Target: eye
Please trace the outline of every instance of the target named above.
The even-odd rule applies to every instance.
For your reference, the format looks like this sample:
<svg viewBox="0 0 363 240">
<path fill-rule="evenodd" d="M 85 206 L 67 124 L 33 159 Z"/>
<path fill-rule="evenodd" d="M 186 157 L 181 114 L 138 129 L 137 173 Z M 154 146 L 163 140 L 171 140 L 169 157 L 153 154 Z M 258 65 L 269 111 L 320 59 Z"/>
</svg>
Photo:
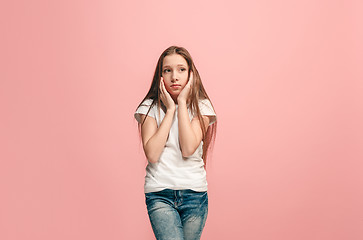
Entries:
<svg viewBox="0 0 363 240">
<path fill-rule="evenodd" d="M 181 68 L 180 71 L 185 71 L 186 69 L 185 68 Z"/>
<path fill-rule="evenodd" d="M 163 73 L 164 71 L 164 73 L 169 72 L 170 72 L 170 69 L 164 69 Z"/>
</svg>

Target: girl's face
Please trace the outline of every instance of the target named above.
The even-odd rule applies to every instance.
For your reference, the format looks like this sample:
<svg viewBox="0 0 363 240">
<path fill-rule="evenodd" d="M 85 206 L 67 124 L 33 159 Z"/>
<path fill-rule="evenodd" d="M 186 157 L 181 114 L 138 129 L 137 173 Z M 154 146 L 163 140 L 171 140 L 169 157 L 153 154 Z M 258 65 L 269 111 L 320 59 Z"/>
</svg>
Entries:
<svg viewBox="0 0 363 240">
<path fill-rule="evenodd" d="M 189 70 L 187 62 L 181 55 L 177 54 L 173 54 L 171 55 L 165 56 L 163 60 L 162 71 L 162 76 L 164 79 L 165 86 L 167 90 L 173 99 L 175 100 L 179 94 L 188 82 L 188 70 Z"/>
</svg>

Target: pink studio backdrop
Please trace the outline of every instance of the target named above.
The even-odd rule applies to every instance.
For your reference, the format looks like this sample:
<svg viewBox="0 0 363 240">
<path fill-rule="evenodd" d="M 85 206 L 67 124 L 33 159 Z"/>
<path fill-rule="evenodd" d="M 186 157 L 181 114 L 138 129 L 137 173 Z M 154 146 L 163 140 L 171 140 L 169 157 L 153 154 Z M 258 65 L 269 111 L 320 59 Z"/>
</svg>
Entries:
<svg viewBox="0 0 363 240">
<path fill-rule="evenodd" d="M 162 51 L 171 45 L 182 45 L 190 51 L 217 112 L 219 122 L 215 147 L 207 166 L 210 204 L 208 218 L 202 239 L 301 240 L 363 240 L 363 81 L 363 33 L 362 2 L 357 0 L 258 1 L 86 1 L 67 1 L 4 1 L 0 3 L 1 32 L 0 97 L 1 116 L 0 121 L 0 239 L 5 240 L 153 239 L 144 201 L 143 186 L 146 162 L 133 116 L 134 110 L 148 90 L 157 60 Z"/>
</svg>

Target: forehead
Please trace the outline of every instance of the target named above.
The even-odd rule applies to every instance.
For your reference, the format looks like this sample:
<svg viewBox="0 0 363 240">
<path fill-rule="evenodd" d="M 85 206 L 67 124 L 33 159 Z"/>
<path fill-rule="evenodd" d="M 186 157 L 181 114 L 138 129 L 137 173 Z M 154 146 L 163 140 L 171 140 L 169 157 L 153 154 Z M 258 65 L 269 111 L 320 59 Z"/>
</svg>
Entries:
<svg viewBox="0 0 363 240">
<path fill-rule="evenodd" d="M 173 67 L 180 65 L 183 65 L 187 67 L 188 65 L 186 60 L 181 55 L 177 54 L 173 54 L 171 55 L 165 56 L 163 60 L 163 67 L 168 67 L 166 66 Z"/>
</svg>

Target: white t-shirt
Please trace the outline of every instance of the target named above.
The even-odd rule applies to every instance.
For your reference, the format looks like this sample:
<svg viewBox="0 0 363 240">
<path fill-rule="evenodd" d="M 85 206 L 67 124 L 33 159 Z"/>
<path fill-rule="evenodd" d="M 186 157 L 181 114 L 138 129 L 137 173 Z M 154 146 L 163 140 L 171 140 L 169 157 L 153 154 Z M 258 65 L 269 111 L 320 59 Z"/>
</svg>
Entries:
<svg viewBox="0 0 363 240">
<path fill-rule="evenodd" d="M 188 157 L 183 157 L 181 151 L 179 143 L 178 124 L 178 105 L 176 105 L 176 109 L 167 141 L 158 161 L 159 162 L 153 163 L 148 162 L 146 169 L 146 172 L 144 188 L 144 193 L 160 191 L 167 188 L 175 190 L 188 189 L 196 191 L 207 191 L 207 186 L 206 173 L 202 157 L 203 151 L 203 141 L 192 155 Z M 211 116 L 209 125 L 213 124 L 216 120 L 216 115 L 210 102 L 207 98 L 203 100 L 200 100 L 199 105 L 201 115 Z M 152 102 L 152 99 L 146 99 L 136 111 L 134 115 L 139 124 L 141 121 L 141 114 L 147 115 L 146 114 Z M 165 115 L 164 111 L 160 108 L 160 117 L 159 117 L 157 103 L 150 110 L 148 116 L 155 118 L 158 126 L 159 127 Z M 193 119 L 190 109 L 188 109 L 190 121 Z"/>
</svg>

